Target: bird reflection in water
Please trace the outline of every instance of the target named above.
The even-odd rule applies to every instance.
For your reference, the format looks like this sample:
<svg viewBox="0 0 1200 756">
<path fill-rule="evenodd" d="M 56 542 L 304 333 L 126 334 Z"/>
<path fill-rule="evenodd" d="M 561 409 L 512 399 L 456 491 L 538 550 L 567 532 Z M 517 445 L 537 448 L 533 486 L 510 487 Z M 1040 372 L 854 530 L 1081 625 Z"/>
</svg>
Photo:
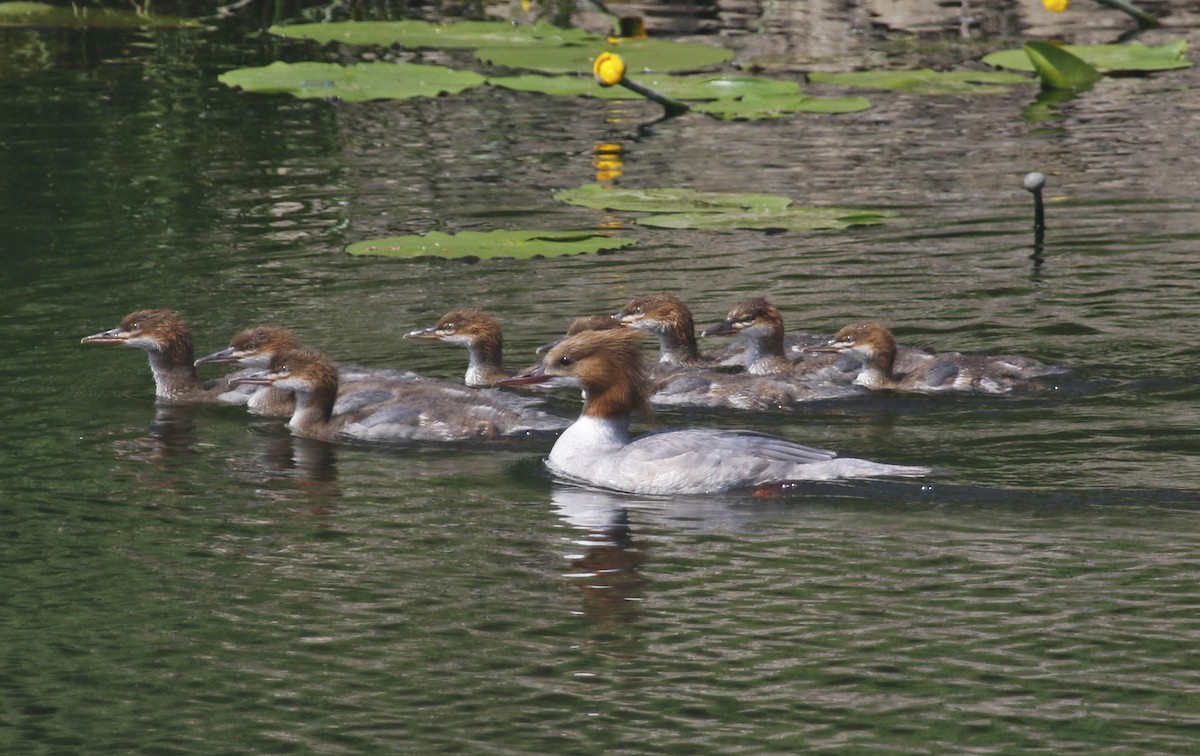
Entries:
<svg viewBox="0 0 1200 756">
<path fill-rule="evenodd" d="M 125 438 L 120 438 L 113 443 L 116 453 L 122 458 L 149 466 L 149 470 L 139 467 L 135 477 L 144 490 L 174 489 L 180 485 L 182 471 L 194 456 L 195 407 L 187 405 L 158 405 L 155 409 L 155 415 L 149 427 L 143 433 L 129 429 L 132 436 Z"/>
<path fill-rule="evenodd" d="M 580 592 L 583 600 L 582 616 L 606 624 L 623 624 L 636 620 L 646 579 L 641 572 L 648 556 L 635 538 L 629 522 L 626 502 L 614 495 L 599 491 L 557 485 L 552 492 L 552 502 L 562 520 L 579 533 L 571 543 L 583 551 L 565 555 L 572 570 L 565 575 Z"/>
<path fill-rule="evenodd" d="M 305 502 L 303 513 L 314 515 L 330 515 L 332 501 L 340 497 L 340 490 L 337 484 L 337 470 L 336 447 L 327 442 L 295 436 L 285 432 L 272 432 L 267 437 L 260 455 L 261 465 L 243 472 L 256 477 L 266 474 L 268 482 L 279 480 L 286 482 L 284 486 L 271 486 L 258 489 L 258 495 L 273 501 L 287 502 Z"/>
</svg>

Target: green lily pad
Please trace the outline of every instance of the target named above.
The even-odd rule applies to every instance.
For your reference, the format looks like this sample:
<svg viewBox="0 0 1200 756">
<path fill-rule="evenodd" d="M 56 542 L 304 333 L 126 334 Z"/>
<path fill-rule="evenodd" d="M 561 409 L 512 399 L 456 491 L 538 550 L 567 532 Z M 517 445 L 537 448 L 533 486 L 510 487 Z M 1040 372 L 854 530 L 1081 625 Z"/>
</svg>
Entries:
<svg viewBox="0 0 1200 756">
<path fill-rule="evenodd" d="M 600 210 L 613 210 L 633 212 L 671 213 L 694 212 L 708 212 L 717 213 L 737 210 L 762 209 L 782 210 L 793 204 L 789 198 L 777 195 L 701 192 L 689 189 L 671 188 L 632 189 L 612 187 L 601 184 L 587 184 L 574 188 L 554 192 L 554 198 L 565 203 Z"/>
<path fill-rule="evenodd" d="M 684 100 L 713 100 L 751 96 L 778 97 L 798 94 L 799 86 L 798 82 L 749 77 L 679 76 L 660 74 L 637 78 L 637 82 L 673 99 Z M 562 75 L 554 76 L 533 74 L 507 77 L 488 77 L 489 84 L 518 91 L 532 91 L 556 95 L 579 96 L 591 96 L 607 99 L 643 99 L 640 95 L 620 86 L 600 87 L 591 75 L 587 77 Z"/>
<path fill-rule="evenodd" d="M 1087 88 L 1103 77 L 1097 70 L 1079 58 L 1052 44 L 1041 42 L 1029 42 L 1023 47 L 1038 73 L 1043 89 L 1070 89 L 1081 90 Z"/>
<path fill-rule="evenodd" d="M 1169 70 L 1189 67 L 1193 64 L 1186 58 L 1187 44 L 1186 39 L 1181 38 L 1156 47 L 1148 47 L 1137 42 L 1122 44 L 1087 45 L 1079 46 L 1071 45 L 1061 46 L 1063 50 L 1079 58 L 1102 73 Z M 984 57 L 982 62 L 995 67 L 1021 71 L 1034 71 L 1035 67 L 1024 48 L 994 52 Z"/>
<path fill-rule="evenodd" d="M 584 43 L 600 39 L 580 29 L 561 29 L 545 23 L 516 26 L 503 22 L 465 21 L 452 24 L 437 24 L 417 20 L 379 21 L 339 22 L 271 26 L 268 33 L 289 38 L 367 46 L 389 46 L 398 44 L 407 48 L 462 49 L 554 46 Z"/>
<path fill-rule="evenodd" d="M 789 207 L 781 209 L 752 209 L 722 212 L 674 213 L 644 217 L 637 220 L 639 225 L 670 229 L 718 230 L 747 229 L 753 230 L 782 229 L 796 231 L 845 228 L 856 225 L 872 225 L 884 223 L 895 214 L 850 208 L 824 207 Z"/>
<path fill-rule="evenodd" d="M 801 94 L 793 94 L 773 97 L 761 96 L 749 96 L 739 99 L 724 99 L 693 105 L 692 110 L 706 113 L 727 120 L 752 120 L 786 116 L 798 112 L 832 114 L 840 114 L 858 112 L 869 109 L 872 105 L 868 99 L 861 97 L 813 97 Z"/>
<path fill-rule="evenodd" d="M 870 71 L 830 73 L 814 72 L 809 74 L 809 81 L 858 88 L 907 91 L 927 95 L 982 94 L 1007 92 L 1010 85 L 1031 83 L 1029 79 L 1023 75 L 999 72 L 955 71 L 941 72 L 927 69 L 900 71 Z"/>
<path fill-rule="evenodd" d="M 423 236 L 411 235 L 364 241 L 349 245 L 346 250 L 351 255 L 375 255 L 404 258 L 436 257 L 466 259 L 518 258 L 524 259 L 584 254 L 627 247 L 636 244 L 635 240 L 586 231 L 572 232 L 556 231 L 499 230 L 490 232 L 463 231 L 457 234 L 448 234 L 434 231 Z"/>
<path fill-rule="evenodd" d="M 365 63 L 345 66 L 329 63 L 304 62 L 292 64 L 277 62 L 264 67 L 237 69 L 226 72 L 217 78 L 221 83 L 253 92 L 268 93 L 287 93 L 302 98 L 338 98 L 348 101 L 364 101 L 378 99 L 407 99 L 417 97 L 435 97 L 445 93 L 454 94 L 482 85 L 486 79 L 475 73 L 417 64 Z"/>
<path fill-rule="evenodd" d="M 713 193 L 674 188 L 631 189 L 609 187 L 599 184 L 589 184 L 554 193 L 558 200 L 599 210 L 656 213 L 639 219 L 637 224 L 661 228 L 715 230 L 730 229 L 764 229 L 811 230 L 883 223 L 894 215 L 890 213 L 863 209 L 831 207 L 794 207 L 790 198 L 777 195 L 759 194 Z"/>
<path fill-rule="evenodd" d="M 127 10 L 102 8 L 79 4 L 68 7 L 60 7 L 38 2 L 15 1 L 11 2 L 0 2 L 0 27 L 72 27 L 96 29 L 175 28 L 194 28 L 202 26 L 198 21 L 174 17 L 139 13 Z"/>
<path fill-rule="evenodd" d="M 593 59 L 603 52 L 615 52 L 625 60 L 630 77 L 641 81 L 639 74 L 647 72 L 664 72 L 705 69 L 726 62 L 734 57 L 732 51 L 714 46 L 652 39 L 624 41 L 615 46 L 602 39 L 596 38 L 591 41 L 563 46 L 489 47 L 475 50 L 475 57 L 487 64 L 552 73 L 576 73 L 591 72 Z"/>
</svg>

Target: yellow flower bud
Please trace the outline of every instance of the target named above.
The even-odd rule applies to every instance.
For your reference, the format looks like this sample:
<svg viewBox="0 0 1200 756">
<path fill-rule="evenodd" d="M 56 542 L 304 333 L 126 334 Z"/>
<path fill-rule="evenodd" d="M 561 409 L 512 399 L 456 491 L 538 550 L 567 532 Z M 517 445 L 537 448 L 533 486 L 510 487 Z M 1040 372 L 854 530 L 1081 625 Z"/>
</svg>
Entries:
<svg viewBox="0 0 1200 756">
<path fill-rule="evenodd" d="M 624 77 L 626 69 L 625 63 L 619 55 L 609 52 L 603 52 L 594 60 L 593 71 L 598 84 L 605 87 L 609 87 L 619 84 Z"/>
<path fill-rule="evenodd" d="M 1046 9 L 1052 12 L 1060 13 L 1066 11 L 1069 4 L 1069 0 L 1043 0 L 1043 4 Z"/>
</svg>

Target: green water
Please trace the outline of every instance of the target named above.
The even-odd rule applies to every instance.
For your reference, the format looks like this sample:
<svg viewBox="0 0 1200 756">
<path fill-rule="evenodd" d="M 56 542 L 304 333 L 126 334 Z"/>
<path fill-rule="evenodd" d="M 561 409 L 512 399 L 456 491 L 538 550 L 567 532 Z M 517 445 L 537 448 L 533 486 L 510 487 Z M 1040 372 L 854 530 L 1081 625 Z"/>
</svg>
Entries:
<svg viewBox="0 0 1200 756">
<path fill-rule="evenodd" d="M 874 93 L 875 108 L 861 115 L 736 124 L 691 115 L 643 130 L 654 108 L 481 91 L 455 98 L 351 105 L 245 95 L 218 86 L 215 74 L 271 56 L 241 38 L 206 34 L 69 38 L 49 64 L 7 71 L 0 120 L 0 410 L 5 418 L 0 479 L 0 749 L 6 752 L 733 751 L 1195 751 L 1200 740 L 1200 515 L 1195 354 L 1200 283 L 1200 157 L 1194 148 L 1200 72 L 1107 80 L 1041 122 L 1021 117 L 1034 95 L 929 99 Z M 636 498 L 590 492 L 553 482 L 539 468 L 546 442 L 396 449 L 309 443 L 231 407 L 156 408 L 144 355 L 77 343 L 135 308 L 172 307 L 187 316 L 205 353 L 248 323 L 283 323 L 338 359 L 459 378 L 466 355 L 450 346 L 402 341 L 402 334 L 464 304 L 498 312 L 514 368 L 576 315 L 614 311 L 635 294 L 676 290 L 707 326 L 747 295 L 769 295 L 792 328 L 826 332 L 865 316 L 890 322 L 904 342 L 945 350 L 1025 353 L 1072 369 L 1045 391 L 1015 398 L 875 396 L 770 415 L 662 412 L 657 423 L 746 426 L 877 460 L 936 467 L 929 481 L 806 485 L 782 497 Z M 593 181 L 596 144 L 623 145 L 623 185 L 785 193 L 800 202 L 886 206 L 902 216 L 892 225 L 827 234 L 695 233 L 629 227 L 640 247 L 616 255 L 474 265 L 349 259 L 346 243 L 394 233 L 510 227 L 592 227 L 604 216 L 554 203 L 547 190 Z M 1045 252 L 1033 256 L 1030 205 L 1020 177 L 1036 168 L 1051 177 Z M 551 400 L 565 413 L 578 407 L 567 391 Z"/>
</svg>

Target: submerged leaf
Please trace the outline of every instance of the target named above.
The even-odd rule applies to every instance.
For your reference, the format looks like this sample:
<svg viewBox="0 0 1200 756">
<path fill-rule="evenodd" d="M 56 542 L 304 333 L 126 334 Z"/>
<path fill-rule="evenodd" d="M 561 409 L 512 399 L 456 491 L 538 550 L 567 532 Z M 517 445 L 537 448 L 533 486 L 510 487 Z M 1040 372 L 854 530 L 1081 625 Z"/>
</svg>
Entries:
<svg viewBox="0 0 1200 756">
<path fill-rule="evenodd" d="M 574 188 L 554 192 L 555 199 L 570 204 L 601 210 L 615 210 L 635 212 L 671 213 L 680 212 L 722 212 L 730 210 L 761 209 L 784 209 L 793 202 L 788 198 L 776 195 L 701 192 L 689 189 L 669 188 L 631 189 L 617 188 L 599 184 L 587 184 Z"/>
<path fill-rule="evenodd" d="M 746 229 L 782 229 L 796 231 L 845 228 L 856 225 L 874 225 L 886 222 L 894 214 L 850 208 L 824 207 L 789 207 L 780 209 L 753 209 L 715 213 L 676 213 L 650 216 L 637 219 L 639 225 L 673 229 L 721 230 Z"/>
<path fill-rule="evenodd" d="M 1080 90 L 1089 87 L 1103 77 L 1096 69 L 1077 57 L 1051 44 L 1042 42 L 1029 42 L 1023 48 L 1037 71 L 1044 89 L 1071 89 Z"/>
<path fill-rule="evenodd" d="M 457 234 L 448 234 L 434 231 L 423 236 L 413 235 L 363 241 L 348 246 L 346 250 L 351 255 L 375 255 L 406 258 L 438 257 L 468 259 L 515 258 L 523 259 L 584 254 L 627 247 L 636 244 L 634 240 L 586 231 L 573 232 L 563 231 L 499 230 L 490 232 L 463 231 Z"/>
<path fill-rule="evenodd" d="M 1064 45 L 1061 49 L 1079 58 L 1102 73 L 1125 71 L 1129 72 L 1167 70 L 1189 67 L 1193 64 L 1186 58 L 1187 44 L 1186 39 L 1181 38 L 1156 47 L 1148 47 L 1140 43 L 1092 45 Z M 1035 71 L 1034 66 L 1024 48 L 994 52 L 984 57 L 983 62 L 991 66 L 1021 71 Z"/>
<path fill-rule="evenodd" d="M 591 184 L 555 193 L 555 198 L 568 203 L 607 211 L 650 212 L 657 214 L 637 219 L 638 224 L 662 228 L 715 230 L 730 229 L 767 229 L 806 230 L 833 228 L 882 223 L 894 216 L 890 213 L 856 208 L 824 207 L 793 207 L 790 199 L 779 195 L 756 194 L 712 193 L 673 188 L 632 189 L 613 188 L 598 184 Z"/>
<path fill-rule="evenodd" d="M 801 94 L 780 96 L 749 96 L 739 99 L 723 99 L 694 105 L 693 110 L 707 113 L 726 120 L 747 120 L 780 117 L 800 112 L 831 114 L 840 114 L 858 112 L 869 109 L 872 105 L 868 99 L 861 97 L 813 97 Z"/>
<path fill-rule="evenodd" d="M 72 27 L 96 29 L 179 28 L 200 27 L 200 23 L 194 20 L 125 10 L 104 8 L 73 4 L 69 7 L 60 7 L 38 2 L 15 1 L 11 2 L 0 2 L 0 27 Z"/>
<path fill-rule="evenodd" d="M 612 45 L 601 38 L 579 44 L 556 46 L 486 48 L 476 49 L 475 56 L 483 62 L 494 65 L 553 73 L 583 73 L 592 71 L 592 61 L 603 52 L 618 52 L 626 62 L 628 76 L 641 81 L 641 73 L 704 69 L 726 62 L 734 57 L 732 51 L 709 45 L 650 39 L 622 42 L 615 51 Z"/>
<path fill-rule="evenodd" d="M 504 22 L 466 21 L 451 24 L 437 24 L 416 20 L 372 21 L 338 22 L 272 26 L 267 30 L 273 34 L 290 38 L 307 39 L 323 43 L 332 42 L 355 45 L 382 46 L 401 45 L 407 48 L 472 49 L 483 47 L 534 47 L 557 46 L 595 41 L 600 38 L 579 29 L 561 29 L 545 23 L 515 26 Z"/>
<path fill-rule="evenodd" d="M 941 72 L 927 69 L 900 71 L 868 71 L 832 73 L 813 72 L 809 76 L 810 81 L 858 88 L 907 91 L 927 95 L 976 94 L 999 93 L 1008 91 L 1008 85 L 1027 84 L 1030 80 L 1025 76 L 1001 72 L 951 71 Z"/>
<path fill-rule="evenodd" d="M 363 101 L 377 99 L 406 99 L 416 97 L 434 97 L 447 93 L 453 94 L 482 85 L 486 79 L 475 73 L 417 64 L 365 63 L 345 66 L 329 63 L 303 62 L 294 64 L 276 62 L 264 67 L 235 69 L 218 76 L 220 83 L 254 92 L 269 93 L 288 93 L 301 98 L 338 98 L 348 101 Z"/>
</svg>

